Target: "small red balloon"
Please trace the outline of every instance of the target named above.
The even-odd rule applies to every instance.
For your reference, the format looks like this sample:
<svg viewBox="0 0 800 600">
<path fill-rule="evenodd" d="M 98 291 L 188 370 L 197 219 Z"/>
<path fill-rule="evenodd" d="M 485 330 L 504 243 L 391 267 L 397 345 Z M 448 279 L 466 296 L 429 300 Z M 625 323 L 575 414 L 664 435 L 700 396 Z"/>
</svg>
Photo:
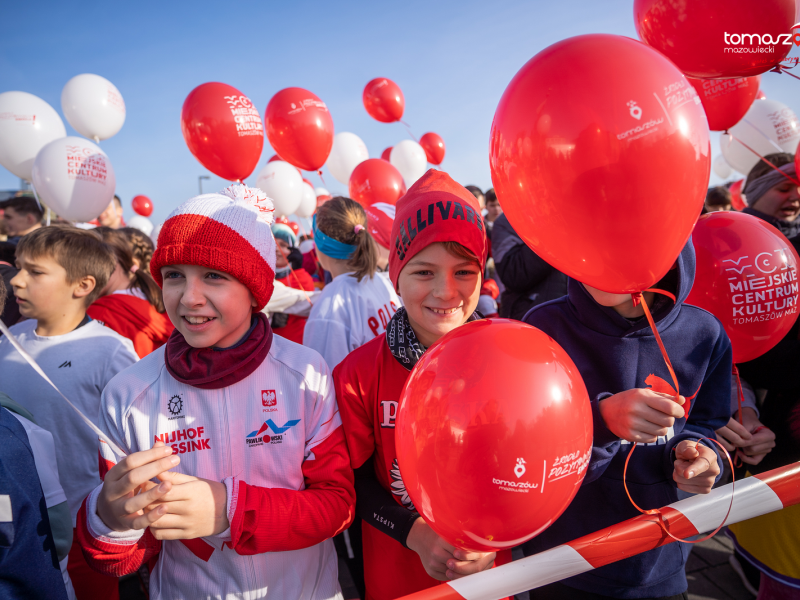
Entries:
<svg viewBox="0 0 800 600">
<path fill-rule="evenodd" d="M 319 170 L 325 163 L 330 153 L 333 144 L 334 128 L 333 121 L 326 105 L 316 95 L 302 88 L 286 88 L 275 94 L 268 104 L 265 115 L 267 137 L 273 149 L 287 162 L 302 170 L 313 171 Z"/>
<path fill-rule="evenodd" d="M 767 97 L 763 90 L 759 90 L 756 96 L 756 99 L 759 100 L 767 99 Z"/>
<path fill-rule="evenodd" d="M 382 202 L 393 205 L 406 193 L 406 187 L 402 175 L 393 165 L 381 159 L 367 159 L 357 165 L 350 177 L 349 184 L 349 197 L 358 202 L 365 208 L 377 202 Z"/>
<path fill-rule="evenodd" d="M 274 154 L 268 161 L 269 162 L 279 161 L 283 161 L 285 162 L 278 154 Z"/>
<path fill-rule="evenodd" d="M 650 287 L 668 272 L 688 239 L 704 203 L 711 166 L 710 139 L 705 115 L 692 86 L 669 60 L 648 46 L 622 36 L 591 34 L 560 41 L 536 55 L 516 74 L 502 96 L 495 114 L 490 137 L 490 163 L 493 185 L 505 214 L 517 233 L 542 259 L 569 276 L 598 289 L 614 293 L 633 293 Z M 661 187 L 652 184 L 670 172 L 670 185 Z"/>
<path fill-rule="evenodd" d="M 390 146 L 383 151 L 381 155 L 381 159 L 386 160 L 384 161 L 390 162 L 391 149 L 394 147 Z"/>
<path fill-rule="evenodd" d="M 566 352 L 544 332 L 521 322 L 504 319 L 487 319 L 466 323 L 442 337 L 426 351 L 412 371 L 400 399 L 395 432 L 395 445 L 402 479 L 416 509 L 435 532 L 453 546 L 475 551 L 494 551 L 514 547 L 541 533 L 563 513 L 581 485 L 591 455 L 593 428 L 590 399 L 580 373 Z"/>
<path fill-rule="evenodd" d="M 671 0 L 634 0 L 634 19 L 639 36 L 643 41 L 668 57 L 685 74 L 693 77 L 712 78 L 746 77 L 761 74 L 780 64 L 792 48 L 793 33 L 791 29 L 795 18 L 795 0 L 709 0 L 682 2 Z"/>
<path fill-rule="evenodd" d="M 318 196 L 317 197 L 317 207 L 321 206 L 323 204 L 334 197 L 330 196 L 332 195 L 323 194 Z"/>
<path fill-rule="evenodd" d="M 223 83 L 211 82 L 196 87 L 187 97 L 183 105 L 181 117 L 181 126 L 184 138 L 190 150 L 203 166 L 221 178 L 233 181 L 241 181 L 250 175 L 258 163 L 263 148 L 264 134 L 261 118 L 249 99 L 234 87 Z"/>
<path fill-rule="evenodd" d="M 383 78 L 377 78 L 372 80 L 365 86 L 362 97 L 364 105 L 369 115 L 380 122 L 387 123 L 399 121 L 403 117 L 405 103 L 403 94 L 398 85 L 389 79 Z"/>
<path fill-rule="evenodd" d="M 445 154 L 445 145 L 443 140 L 438 134 L 431 132 L 425 134 L 420 138 L 419 143 L 425 151 L 426 157 L 428 162 L 434 165 L 440 165 L 444 158 Z"/>
<path fill-rule="evenodd" d="M 134 211 L 138 214 L 142 216 L 148 217 L 152 214 L 153 210 L 153 205 L 151 200 L 147 196 L 141 195 L 136 195 L 132 200 L 132 207 Z"/>
<path fill-rule="evenodd" d="M 745 179 L 740 179 L 730 185 L 729 190 L 731 197 L 731 205 L 734 210 L 741 211 L 748 206 L 742 194 L 742 189 Z"/>
<path fill-rule="evenodd" d="M 732 344 L 734 363 L 746 362 L 761 356 L 780 342 L 797 320 L 798 288 L 798 265 L 800 258 L 792 245 L 776 228 L 762 220 L 747 214 L 731 212 L 715 212 L 701 217 L 696 226 L 692 238 L 696 254 L 696 271 L 694 285 L 686 302 L 709 311 L 721 321 Z"/>
<path fill-rule="evenodd" d="M 287 223 L 289 227 L 293 232 L 296 236 L 298 236 L 300 231 L 300 228 L 298 223 L 293 221 L 291 221 Z"/>
<path fill-rule="evenodd" d="M 275 223 L 277 223 L 284 224 L 288 226 L 290 222 L 288 218 L 284 215 L 281 216 L 276 218 L 275 219 Z"/>
<path fill-rule="evenodd" d="M 701 79 L 686 77 L 697 92 L 707 116 L 710 131 L 724 131 L 732 127 L 742 119 L 756 98 L 760 83 L 760 76 L 730 79 Z"/>
</svg>

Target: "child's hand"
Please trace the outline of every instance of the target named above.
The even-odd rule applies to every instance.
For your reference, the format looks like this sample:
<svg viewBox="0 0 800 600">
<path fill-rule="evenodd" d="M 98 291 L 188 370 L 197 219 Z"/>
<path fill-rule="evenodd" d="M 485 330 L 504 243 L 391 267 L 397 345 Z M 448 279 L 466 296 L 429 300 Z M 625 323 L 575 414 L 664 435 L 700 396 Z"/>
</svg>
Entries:
<svg viewBox="0 0 800 600">
<path fill-rule="evenodd" d="M 737 447 L 742 447 L 751 441 L 752 436 L 748 430 L 733 417 L 731 417 L 726 425 L 716 431 L 718 441 L 723 445 L 728 452 L 734 452 Z"/>
<path fill-rule="evenodd" d="M 131 454 L 112 467 L 106 475 L 97 503 L 97 513 L 101 520 L 111 529 L 117 531 L 146 528 L 167 512 L 165 508 L 151 506 L 172 489 L 172 483 L 167 480 L 156 486 L 150 480 L 179 464 L 180 460 L 178 456 L 171 456 L 172 448 L 159 442 L 152 449 Z"/>
<path fill-rule="evenodd" d="M 776 435 L 770 429 L 764 426 L 758 419 L 754 410 L 749 407 L 742 408 L 742 419 L 744 428 L 752 433 L 747 441 L 741 445 L 738 454 L 742 462 L 752 465 L 757 465 L 775 446 Z"/>
<path fill-rule="evenodd" d="M 179 539 L 191 539 L 219 534 L 229 528 L 229 522 L 227 516 L 227 493 L 225 484 L 178 473 L 168 472 L 159 475 L 163 485 L 169 483 L 172 487 L 168 493 L 162 495 L 153 508 L 163 510 L 165 514 L 150 525 L 150 529 L 156 539 L 162 540 Z"/>
<path fill-rule="evenodd" d="M 413 524 L 407 540 L 408 547 L 416 552 L 420 557 L 422 564 L 429 576 L 440 581 L 458 578 L 485 570 L 493 565 L 496 554 L 492 553 L 469 552 L 455 548 L 441 538 L 420 518 Z"/>
<path fill-rule="evenodd" d="M 720 472 L 716 453 L 710 448 L 695 441 L 683 440 L 675 446 L 675 457 L 673 478 L 679 489 L 691 493 L 705 494 L 710 492 L 717 476 Z"/>
<path fill-rule="evenodd" d="M 599 408 L 602 417 L 609 430 L 620 438 L 631 442 L 646 443 L 655 442 L 659 436 L 665 436 L 668 432 L 668 428 L 673 426 L 675 419 L 681 418 L 685 415 L 682 405 L 686 402 L 683 396 L 674 397 L 647 389 L 634 388 L 614 395 L 600 401 Z"/>
</svg>

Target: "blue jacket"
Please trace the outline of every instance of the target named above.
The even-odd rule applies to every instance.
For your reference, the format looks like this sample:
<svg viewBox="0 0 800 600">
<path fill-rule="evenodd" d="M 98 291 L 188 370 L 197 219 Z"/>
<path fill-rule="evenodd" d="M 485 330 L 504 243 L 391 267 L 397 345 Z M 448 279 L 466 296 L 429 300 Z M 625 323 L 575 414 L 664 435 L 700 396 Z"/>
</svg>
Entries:
<svg viewBox="0 0 800 600">
<path fill-rule="evenodd" d="M 525 555 L 533 554 L 639 515 L 625 494 L 622 479 L 624 462 L 633 445 L 616 437 L 606 426 L 599 412 L 598 403 L 608 396 L 634 388 L 648 388 L 646 381 L 652 374 L 672 384 L 671 377 L 645 317 L 631 322 L 612 309 L 598 305 L 580 282 L 571 279 L 567 296 L 536 307 L 522 319 L 547 333 L 561 345 L 574 361 L 584 380 L 591 400 L 594 419 L 594 437 L 591 459 L 583 485 L 566 511 L 551 527 L 525 545 Z M 676 420 L 671 433 L 652 444 L 638 446 L 628 468 L 627 484 L 633 498 L 643 509 L 658 508 L 677 501 L 677 488 L 673 480 L 673 447 L 684 439 L 715 438 L 715 430 L 727 423 L 730 411 L 732 354 L 730 342 L 720 322 L 711 314 L 697 307 L 683 304 L 692 287 L 695 271 L 695 254 L 690 240 L 684 248 L 673 270 L 656 286 L 676 293 L 677 303 L 657 294 L 653 307 L 653 316 L 678 378 L 681 394 L 689 398 L 699 390 L 686 417 Z M 689 545 L 673 543 L 566 580 L 565 584 L 582 590 L 619 598 L 659 597 L 680 594 L 686 590 L 685 565 L 689 551 Z"/>
</svg>

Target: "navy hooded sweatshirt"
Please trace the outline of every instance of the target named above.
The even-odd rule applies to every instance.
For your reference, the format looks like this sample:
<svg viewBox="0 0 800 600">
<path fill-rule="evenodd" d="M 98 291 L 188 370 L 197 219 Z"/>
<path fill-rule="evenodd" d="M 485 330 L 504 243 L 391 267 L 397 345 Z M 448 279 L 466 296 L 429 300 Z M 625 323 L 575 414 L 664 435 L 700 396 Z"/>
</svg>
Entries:
<svg viewBox="0 0 800 600">
<path fill-rule="evenodd" d="M 537 553 L 639 515 L 624 493 L 623 466 L 632 444 L 617 437 L 606 427 L 598 408 L 599 402 L 611 395 L 631 389 L 649 387 L 646 380 L 652 375 L 674 384 L 645 316 L 632 322 L 610 308 L 598 305 L 579 281 L 569 279 L 568 296 L 534 307 L 522 320 L 550 335 L 562 346 L 575 363 L 585 382 L 592 404 L 594 431 L 592 455 L 585 479 L 575 498 L 560 518 L 549 528 L 524 546 L 526 556 Z M 730 342 L 720 322 L 711 314 L 697 307 L 683 304 L 692 287 L 695 271 L 695 254 L 690 240 L 681 253 L 673 270 L 656 286 L 676 293 L 677 303 L 658 294 L 653 305 L 653 317 L 677 375 L 681 395 L 689 397 L 699 390 L 686 417 L 676 420 L 672 432 L 652 444 L 637 446 L 628 468 L 627 485 L 635 502 L 644 509 L 660 508 L 677 500 L 677 487 L 673 480 L 674 459 L 673 448 L 684 439 L 715 438 L 715 430 L 727 424 L 730 414 L 732 352 Z M 687 590 L 685 565 L 690 549 L 690 545 L 673 543 L 565 580 L 564 584 L 585 591 L 620 598 L 652 598 L 680 594 Z"/>
</svg>

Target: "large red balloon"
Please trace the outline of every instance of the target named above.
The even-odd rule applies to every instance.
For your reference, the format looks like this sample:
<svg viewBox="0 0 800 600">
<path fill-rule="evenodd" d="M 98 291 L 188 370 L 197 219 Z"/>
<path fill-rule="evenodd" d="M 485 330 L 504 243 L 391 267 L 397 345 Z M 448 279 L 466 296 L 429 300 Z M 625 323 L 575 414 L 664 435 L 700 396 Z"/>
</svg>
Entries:
<svg viewBox="0 0 800 600">
<path fill-rule="evenodd" d="M 398 85 L 389 79 L 383 78 L 377 78 L 370 81 L 365 87 L 362 96 L 363 102 L 368 114 L 378 121 L 386 123 L 399 121 L 403 117 L 405 103 L 403 94 Z"/>
<path fill-rule="evenodd" d="M 732 127 L 742 119 L 756 98 L 760 83 L 760 76 L 743 78 L 727 79 L 701 79 L 686 77 L 697 92 L 707 116 L 709 129 L 713 131 L 724 131 Z"/>
<path fill-rule="evenodd" d="M 687 240 L 704 202 L 710 171 L 710 142 L 706 118 L 693 87 L 668 59 L 640 42 L 620 36 L 596 34 L 566 39 L 538 53 L 517 73 L 503 94 L 493 121 L 490 142 L 490 166 L 495 190 L 507 217 L 518 234 L 543 259 L 566 274 L 589 285 L 611 293 L 632 293 L 648 288 L 668 272 Z"/>
<path fill-rule="evenodd" d="M 224 83 L 210 82 L 196 87 L 187 97 L 183 105 L 181 117 L 181 126 L 184 138 L 190 150 L 203 166 L 221 178 L 234 181 L 243 180 L 253 172 L 259 160 L 264 143 L 262 122 L 257 110 L 248 98 L 235 88 Z"/>
<path fill-rule="evenodd" d="M 793 33 L 791 29 L 795 18 L 795 0 L 706 0 L 677 2 L 673 0 L 634 0 L 634 19 L 639 36 L 645 42 L 668 57 L 687 75 L 703 78 L 725 78 L 754 76 L 765 72 L 780 64 L 792 48 Z"/>
<path fill-rule="evenodd" d="M 742 194 L 742 189 L 745 179 L 740 179 L 730 185 L 729 190 L 731 197 L 731 204 L 733 209 L 737 211 L 741 211 L 748 206 Z"/>
<path fill-rule="evenodd" d="M 750 361 L 762 355 L 776 345 L 792 327 L 797 319 L 798 289 L 798 265 L 800 258 L 790 242 L 774 227 L 762 220 L 747 214 L 731 212 L 716 212 L 702 216 L 696 225 L 692 238 L 696 253 L 696 272 L 694 285 L 686 302 L 705 309 L 715 315 L 722 323 L 733 347 L 733 359 L 735 363 Z"/>
<path fill-rule="evenodd" d="M 151 200 L 147 196 L 141 195 L 136 195 L 132 200 L 132 207 L 134 211 L 138 214 L 143 216 L 148 217 L 152 214 L 153 210 L 153 205 Z"/>
<path fill-rule="evenodd" d="M 268 104 L 265 115 L 267 137 L 273 149 L 287 162 L 300 169 L 311 171 L 319 170 L 325 163 L 330 153 L 333 144 L 334 128 L 333 121 L 326 105 L 316 95 L 302 88 L 286 88 L 275 94 Z"/>
<path fill-rule="evenodd" d="M 472 321 L 446 334 L 425 352 L 409 377 L 399 404 L 396 422 L 395 443 L 402 479 L 415 507 L 437 534 L 454 546 L 476 551 L 493 551 L 510 548 L 540 534 L 562 514 L 580 487 L 590 458 L 592 443 L 592 408 L 583 380 L 569 356 L 554 340 L 541 331 L 521 322 L 502 319 Z"/>
<path fill-rule="evenodd" d="M 434 165 L 440 165 L 444 158 L 445 154 L 445 145 L 443 140 L 438 134 L 431 132 L 423 134 L 423 135 L 420 139 L 419 143 L 425 151 L 426 157 L 428 162 Z"/>
<path fill-rule="evenodd" d="M 367 159 L 356 166 L 350 177 L 349 184 L 349 190 L 350 198 L 358 202 L 365 208 L 377 202 L 382 202 L 393 205 L 406 193 L 406 187 L 402 175 L 393 165 L 382 159 Z"/>
</svg>

